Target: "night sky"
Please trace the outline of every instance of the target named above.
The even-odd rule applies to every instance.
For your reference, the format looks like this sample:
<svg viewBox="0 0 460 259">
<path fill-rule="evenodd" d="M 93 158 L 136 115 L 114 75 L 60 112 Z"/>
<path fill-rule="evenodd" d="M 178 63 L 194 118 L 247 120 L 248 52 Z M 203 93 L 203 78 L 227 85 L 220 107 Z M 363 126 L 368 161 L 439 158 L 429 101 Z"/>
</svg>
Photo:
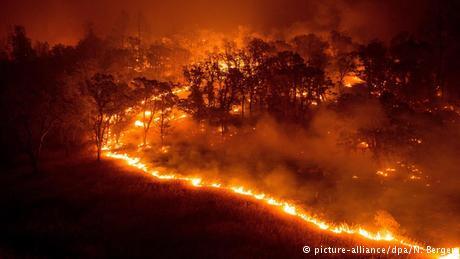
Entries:
<svg viewBox="0 0 460 259">
<path fill-rule="evenodd" d="M 179 0 L 161 1 L 134 0 L 130 1 L 110 0 L 93 1 L 85 0 L 44 0 L 40 1 L 26 0 L 6 0 L 0 10 L 0 22 L 3 35 L 11 25 L 20 24 L 26 27 L 31 38 L 52 43 L 60 42 L 74 44 L 83 34 L 85 24 L 92 23 L 98 31 L 110 31 L 116 24 L 126 23 L 127 30 L 134 31 L 140 14 L 145 30 L 151 35 L 169 35 L 190 30 L 194 28 L 207 29 L 220 32 L 235 31 L 240 25 L 261 33 L 273 35 L 290 33 L 295 34 L 306 32 L 322 33 L 332 30 L 346 31 L 355 38 L 362 40 L 369 40 L 375 38 L 388 39 L 399 31 L 419 32 L 430 13 L 436 12 L 437 5 L 435 1 L 423 0 L 387 1 L 341 0 L 312 1 L 304 0 L 256 0 L 214 1 L 210 0 L 190 1 Z"/>
</svg>

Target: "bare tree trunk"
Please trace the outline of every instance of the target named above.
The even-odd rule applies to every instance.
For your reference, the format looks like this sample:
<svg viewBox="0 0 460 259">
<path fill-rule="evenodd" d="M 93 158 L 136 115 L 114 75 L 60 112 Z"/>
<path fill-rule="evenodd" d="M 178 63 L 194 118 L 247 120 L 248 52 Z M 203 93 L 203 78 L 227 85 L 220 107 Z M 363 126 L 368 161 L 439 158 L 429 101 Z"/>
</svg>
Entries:
<svg viewBox="0 0 460 259">
<path fill-rule="evenodd" d="M 144 148 L 146 145 L 147 133 L 147 129 L 145 128 L 144 127 L 143 141 Z"/>
<path fill-rule="evenodd" d="M 97 160 L 99 163 L 101 156 L 102 145 L 103 139 L 103 133 L 102 129 L 103 125 L 103 114 L 99 114 L 99 117 L 96 123 L 95 128 L 97 154 Z"/>
<path fill-rule="evenodd" d="M 98 140 L 97 147 L 97 161 L 99 162 L 101 159 L 101 147 L 100 140 Z"/>
</svg>

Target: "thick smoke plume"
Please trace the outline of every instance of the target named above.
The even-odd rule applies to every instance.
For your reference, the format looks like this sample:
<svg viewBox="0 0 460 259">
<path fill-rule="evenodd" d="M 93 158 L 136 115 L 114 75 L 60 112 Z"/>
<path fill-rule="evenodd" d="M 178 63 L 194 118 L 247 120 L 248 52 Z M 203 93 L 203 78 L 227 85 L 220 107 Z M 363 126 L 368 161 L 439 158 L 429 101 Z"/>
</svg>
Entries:
<svg viewBox="0 0 460 259">
<path fill-rule="evenodd" d="M 385 229 L 416 238 L 432 244 L 453 244 L 458 236 L 457 220 L 459 211 L 454 210 L 459 198 L 456 191 L 459 183 L 456 174 L 455 162 L 459 144 L 455 139 L 458 134 L 458 126 L 441 134 L 436 129 L 438 125 L 416 118 L 409 119 L 414 123 L 424 123 L 426 130 L 422 134 L 428 148 L 415 159 L 423 175 L 421 180 L 409 180 L 410 172 L 403 169 L 394 158 L 377 159 L 365 149 L 358 148 L 351 150 L 342 145 L 343 136 L 356 131 L 361 128 L 383 126 L 389 122 L 382 106 L 377 100 L 353 105 L 347 108 L 347 116 L 333 108 L 320 108 L 312 114 L 309 127 L 305 128 L 298 125 L 281 123 L 269 116 L 264 117 L 255 124 L 229 130 L 224 140 L 216 128 L 186 120 L 174 125 L 174 134 L 168 137 L 171 146 L 167 153 L 159 153 L 155 151 L 146 151 L 144 158 L 163 170 L 172 170 L 177 173 L 217 180 L 237 185 L 241 184 L 291 200 L 324 218 L 336 222 L 345 222 L 349 224 L 363 224 L 368 228 Z M 387 168 L 396 169 L 396 176 L 382 177 L 376 173 Z M 127 142 L 137 143 L 139 138 L 135 137 Z"/>
</svg>

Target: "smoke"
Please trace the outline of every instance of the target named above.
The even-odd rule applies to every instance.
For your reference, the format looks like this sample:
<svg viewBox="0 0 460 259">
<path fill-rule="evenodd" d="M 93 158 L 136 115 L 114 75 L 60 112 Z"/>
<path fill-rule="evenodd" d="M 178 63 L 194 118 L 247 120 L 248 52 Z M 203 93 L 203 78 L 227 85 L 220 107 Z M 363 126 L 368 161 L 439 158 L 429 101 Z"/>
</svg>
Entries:
<svg viewBox="0 0 460 259">
<path fill-rule="evenodd" d="M 16 24 L 24 25 L 33 39 L 55 43 L 75 44 L 84 32 L 84 24 L 93 23 L 101 34 L 108 34 L 122 19 L 126 24 L 126 33 L 136 34 L 140 24 L 146 38 L 168 36 L 198 29 L 228 34 L 237 31 L 240 26 L 247 27 L 256 32 L 273 36 L 286 36 L 303 33 L 315 33 L 322 34 L 334 30 L 345 31 L 358 40 L 367 40 L 378 37 L 387 40 L 399 31 L 416 32 L 422 24 L 423 19 L 432 8 L 434 3 L 430 0 L 418 1 L 367 1 L 359 0 L 353 1 L 345 0 L 309 1 L 295 0 L 283 1 L 279 0 L 227 1 L 213 1 L 209 0 L 191 1 L 180 0 L 166 1 L 154 1 L 140 0 L 128 1 L 114 0 L 85 1 L 46 0 L 42 1 L 21 0 L 4 2 L 0 11 L 0 22 L 3 35 L 10 26 Z"/>
<path fill-rule="evenodd" d="M 410 180 L 410 172 L 397 168 L 397 176 L 384 177 L 377 175 L 377 171 L 395 167 L 396 158 L 379 161 L 366 149 L 346 149 L 341 143 L 344 137 L 362 128 L 388 127 L 389 121 L 381 104 L 374 99 L 348 106 L 341 112 L 328 108 L 321 108 L 312 114 L 307 128 L 298 125 L 281 123 L 268 116 L 260 119 L 254 124 L 229 129 L 224 141 L 215 126 L 204 125 L 188 120 L 173 124 L 175 128 L 168 138 L 171 148 L 166 154 L 154 148 L 144 154 L 144 159 L 150 159 L 153 164 L 184 174 L 201 176 L 207 179 L 216 179 L 237 185 L 241 184 L 293 201 L 327 219 L 338 222 L 358 223 L 378 228 L 388 228 L 433 244 L 456 244 L 460 235 L 460 198 L 458 192 L 459 181 L 457 161 L 460 150 L 460 128 L 457 122 L 441 125 L 434 117 L 405 115 L 404 120 L 418 128 L 422 145 L 411 159 L 422 173 L 419 180 Z M 325 36 L 331 30 L 345 31 L 358 41 L 364 41 L 377 37 L 387 40 L 401 30 L 417 32 L 433 2 L 429 0 L 419 1 L 351 1 L 347 0 L 307 1 L 294 0 L 236 1 L 148 1 L 144 0 L 124 1 L 67 1 L 47 0 L 41 1 L 20 0 L 3 3 L 0 12 L 0 21 L 5 31 L 10 24 L 24 24 L 31 38 L 56 43 L 75 44 L 83 33 L 84 23 L 93 22 L 100 34 L 111 34 L 115 26 L 122 33 L 134 35 L 140 30 L 147 40 L 168 37 L 177 39 L 194 53 L 212 51 L 213 47 L 222 45 L 225 38 L 232 38 L 240 45 L 249 36 L 257 36 L 266 39 L 289 39 L 298 34 L 315 33 Z M 123 141 L 135 148 L 140 142 L 141 134 L 134 132 Z M 160 139 L 153 133 L 149 139 Z"/>
<path fill-rule="evenodd" d="M 387 127 L 388 119 L 381 104 L 373 100 L 349 105 L 343 113 L 331 108 L 320 108 L 313 113 L 308 127 L 291 124 L 281 123 L 268 116 L 259 119 L 257 123 L 236 128 L 230 127 L 224 141 L 217 127 L 200 124 L 188 119 L 174 124 L 174 129 L 168 137 L 168 141 L 171 147 L 167 153 L 162 153 L 155 147 L 144 154 L 144 159 L 150 160 L 156 166 L 182 174 L 221 181 L 235 185 L 242 185 L 292 201 L 328 220 L 363 225 L 371 229 L 387 229 L 431 244 L 444 245 L 455 245 L 459 237 L 458 219 L 460 215 L 458 189 L 459 183 L 455 161 L 460 145 L 457 140 L 449 141 L 453 137 L 458 136 L 458 125 L 440 127 L 433 123 L 416 117 L 408 120 L 412 123 L 422 123 L 425 127 L 422 138 L 426 141 L 427 148 L 422 150 L 414 160 L 423 173 L 420 180 L 409 180 L 409 173 L 398 167 L 394 160 L 377 161 L 370 151 L 358 149 L 352 150 L 340 145 L 344 135 L 366 127 Z M 397 168 L 393 176 L 383 177 L 376 174 L 377 170 L 383 170 L 387 167 Z M 134 138 L 129 141 L 136 142 L 141 138 Z M 157 136 L 151 135 L 153 142 Z"/>
</svg>

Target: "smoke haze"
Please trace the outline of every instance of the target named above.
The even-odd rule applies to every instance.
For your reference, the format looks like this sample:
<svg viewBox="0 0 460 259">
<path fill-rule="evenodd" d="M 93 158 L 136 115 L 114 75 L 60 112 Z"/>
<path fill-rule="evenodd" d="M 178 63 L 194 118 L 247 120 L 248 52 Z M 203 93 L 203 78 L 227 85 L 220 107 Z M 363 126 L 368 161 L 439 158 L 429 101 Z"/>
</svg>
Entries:
<svg viewBox="0 0 460 259">
<path fill-rule="evenodd" d="M 83 1 L 46 0 L 42 1 L 24 0 L 14 1 L 8 0 L 1 5 L 0 16 L 3 34 L 8 30 L 8 26 L 16 24 L 24 25 L 33 39 L 55 43 L 75 44 L 82 35 L 86 24 L 93 23 L 98 31 L 109 31 L 116 25 L 124 24 L 128 33 L 136 33 L 140 23 L 145 34 L 149 36 L 164 36 L 189 31 L 197 28 L 227 33 L 236 31 L 240 26 L 250 28 L 250 30 L 278 37 L 308 32 L 323 33 L 332 30 L 346 31 L 355 38 L 362 40 L 368 40 L 376 37 L 388 39 L 400 31 L 418 32 L 428 12 L 434 9 L 436 3 L 428 0 L 418 1 L 352 1 L 348 0 L 334 1 L 271 0 L 265 1 L 258 0 L 244 1 L 212 1 L 208 0 L 190 1 L 177 0 L 167 1 L 148 1 L 144 0 L 124 1 L 119 0 Z"/>
<path fill-rule="evenodd" d="M 355 131 L 362 127 L 383 126 L 387 123 L 387 118 L 380 103 L 375 100 L 354 105 L 347 110 L 348 116 L 329 108 L 322 108 L 315 112 L 307 129 L 294 125 L 280 124 L 271 117 L 265 117 L 255 125 L 229 131 L 226 142 L 222 142 L 220 134 L 213 126 L 201 131 L 204 127 L 189 121 L 182 121 L 175 126 L 175 133 L 168 138 L 171 143 L 171 148 L 167 154 L 160 155 L 155 151 L 144 154 L 144 159 L 149 160 L 156 166 L 162 166 L 178 173 L 226 182 L 235 185 L 243 185 L 287 199 L 292 200 L 323 218 L 336 222 L 345 222 L 349 224 L 362 224 L 371 229 L 385 229 L 433 244 L 444 245 L 448 244 L 455 245 L 459 234 L 457 218 L 460 212 L 457 205 L 459 199 L 457 190 L 459 183 L 456 177 L 455 161 L 460 143 L 452 141 L 459 132 L 457 126 L 441 134 L 436 133 L 437 125 L 424 121 L 426 130 L 423 136 L 428 146 L 417 159 L 417 164 L 422 172 L 422 180 L 409 180 L 410 172 L 386 158 L 378 163 L 370 153 L 363 150 L 350 151 L 339 144 L 344 135 Z M 375 173 L 380 170 L 384 170 L 388 167 L 397 169 L 391 176 L 385 179 Z M 139 143 L 139 138 L 135 137 L 127 142 Z M 422 123 L 419 118 L 412 118 L 413 123 Z"/>
</svg>

